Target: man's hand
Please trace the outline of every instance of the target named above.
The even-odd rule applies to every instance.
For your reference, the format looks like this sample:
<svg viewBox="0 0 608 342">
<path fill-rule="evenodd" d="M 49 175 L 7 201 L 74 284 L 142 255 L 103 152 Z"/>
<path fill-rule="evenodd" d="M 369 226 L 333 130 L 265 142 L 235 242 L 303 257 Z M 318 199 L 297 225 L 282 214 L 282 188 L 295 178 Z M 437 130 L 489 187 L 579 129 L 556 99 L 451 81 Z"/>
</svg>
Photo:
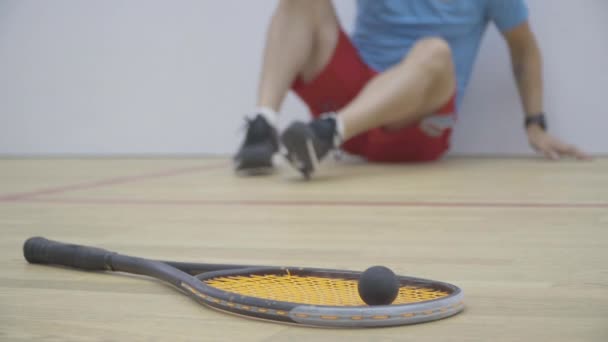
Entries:
<svg viewBox="0 0 608 342">
<path fill-rule="evenodd" d="M 542 97 L 543 93 L 543 86 L 541 74 L 542 67 L 542 63 L 540 51 L 535 36 L 531 30 L 528 21 L 508 31 L 503 34 L 509 46 L 514 73 L 521 99 L 526 113 L 541 113 L 543 109 Z M 563 156 L 574 157 L 580 160 L 588 160 L 592 158 L 574 146 L 565 143 L 561 141 L 542 130 L 540 126 L 536 125 L 530 125 L 527 130 L 528 138 L 532 147 L 552 160 L 557 160 Z"/>
<path fill-rule="evenodd" d="M 561 156 L 572 157 L 581 160 L 591 160 L 590 156 L 580 150 L 575 146 L 567 144 L 552 136 L 544 131 L 539 126 L 533 125 L 527 128 L 527 133 L 530 145 L 539 152 L 549 159 L 554 160 L 559 160 Z"/>
</svg>

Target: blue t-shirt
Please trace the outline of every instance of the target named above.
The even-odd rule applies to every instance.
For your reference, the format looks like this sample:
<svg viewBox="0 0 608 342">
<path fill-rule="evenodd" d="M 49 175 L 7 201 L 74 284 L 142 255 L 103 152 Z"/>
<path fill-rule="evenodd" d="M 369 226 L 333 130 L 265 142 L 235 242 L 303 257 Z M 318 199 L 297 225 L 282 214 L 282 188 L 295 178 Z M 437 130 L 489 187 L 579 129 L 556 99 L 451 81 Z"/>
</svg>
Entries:
<svg viewBox="0 0 608 342">
<path fill-rule="evenodd" d="M 382 71 L 400 62 L 418 39 L 433 36 L 439 36 L 446 40 L 451 47 L 456 70 L 457 86 L 457 106 L 459 107 L 468 84 L 481 41 L 489 23 L 494 22 L 500 31 L 505 32 L 525 22 L 528 18 L 528 10 L 523 0 L 357 0 L 358 10 L 352 39 L 364 61 L 374 69 Z"/>
</svg>

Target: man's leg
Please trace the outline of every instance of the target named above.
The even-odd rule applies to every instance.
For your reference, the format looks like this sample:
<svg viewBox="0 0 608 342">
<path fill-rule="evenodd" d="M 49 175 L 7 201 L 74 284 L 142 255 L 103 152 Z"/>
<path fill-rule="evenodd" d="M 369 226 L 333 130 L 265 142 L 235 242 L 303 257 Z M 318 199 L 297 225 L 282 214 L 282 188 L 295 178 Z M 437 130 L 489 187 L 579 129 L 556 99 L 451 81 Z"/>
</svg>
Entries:
<svg viewBox="0 0 608 342">
<path fill-rule="evenodd" d="M 438 38 L 428 38 L 418 42 L 402 62 L 372 79 L 353 101 L 336 113 L 333 118 L 316 120 L 307 125 L 299 122 L 292 124 L 280 138 L 288 151 L 288 158 L 305 176 L 309 176 L 315 169 L 320 159 L 324 157 L 331 148 L 337 147 L 338 143 L 374 128 L 383 127 L 390 129 L 398 129 L 433 114 L 454 95 L 456 82 L 450 47 L 446 42 Z"/>
<path fill-rule="evenodd" d="M 432 114 L 449 100 L 455 91 L 456 82 L 450 47 L 445 41 L 437 38 L 430 38 L 419 41 L 401 63 L 374 78 L 353 101 L 339 112 L 338 116 L 344 127 L 342 138 L 346 140 L 358 134 L 373 128 L 384 126 L 390 129 L 396 129 L 413 123 L 427 116 Z"/>
<path fill-rule="evenodd" d="M 278 112 L 287 93 L 298 75 L 304 81 L 309 81 L 321 71 L 330 60 L 338 40 L 339 31 L 339 25 L 334 8 L 330 0 L 316 0 L 312 1 L 292 0 L 282 0 L 279 5 L 272 19 L 268 32 L 261 77 L 258 92 L 258 107 L 267 107 Z"/>
<path fill-rule="evenodd" d="M 272 167 L 272 156 L 278 149 L 278 140 L 276 136 L 276 128 L 277 114 L 284 99 L 295 79 L 310 80 L 324 68 L 331 58 L 339 36 L 339 25 L 331 0 L 304 1 L 300 0 L 281 0 L 272 18 L 268 31 L 263 63 L 258 92 L 257 116 L 250 121 L 245 141 L 235 157 L 237 171 L 248 173 L 255 173 Z"/>
</svg>

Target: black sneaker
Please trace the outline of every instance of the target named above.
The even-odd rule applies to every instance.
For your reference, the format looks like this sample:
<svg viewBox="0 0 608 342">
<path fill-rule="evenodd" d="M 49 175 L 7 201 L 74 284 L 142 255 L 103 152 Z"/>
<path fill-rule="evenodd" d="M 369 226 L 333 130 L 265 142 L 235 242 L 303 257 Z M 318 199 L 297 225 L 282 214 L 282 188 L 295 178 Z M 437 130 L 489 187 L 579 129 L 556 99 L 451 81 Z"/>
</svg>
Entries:
<svg viewBox="0 0 608 342">
<path fill-rule="evenodd" d="M 238 152 L 234 157 L 235 169 L 237 173 L 245 175 L 253 175 L 269 173 L 273 171 L 273 164 L 272 160 L 273 156 L 278 150 L 279 145 L 277 131 L 260 113 L 253 119 L 247 119 L 247 132 L 244 140 Z"/>
<path fill-rule="evenodd" d="M 312 121 L 311 123 L 295 122 L 290 125 L 281 136 L 281 142 L 285 149 L 285 156 L 288 162 L 296 169 L 308 180 L 318 167 L 319 162 L 332 150 L 339 145 L 339 140 L 337 132 L 336 121 L 332 116 Z"/>
</svg>

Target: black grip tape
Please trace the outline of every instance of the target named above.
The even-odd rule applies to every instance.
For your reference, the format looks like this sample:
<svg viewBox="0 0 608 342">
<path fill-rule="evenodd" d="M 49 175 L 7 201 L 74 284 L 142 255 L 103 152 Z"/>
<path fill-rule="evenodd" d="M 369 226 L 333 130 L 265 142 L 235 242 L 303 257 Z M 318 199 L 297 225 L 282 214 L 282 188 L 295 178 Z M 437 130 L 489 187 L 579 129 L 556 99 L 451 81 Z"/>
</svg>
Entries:
<svg viewBox="0 0 608 342">
<path fill-rule="evenodd" d="M 48 264 L 62 265 L 85 270 L 111 270 L 111 256 L 116 253 L 99 248 L 63 243 L 46 239 L 41 237 L 32 237 L 25 242 L 23 248 L 24 257 L 29 263 Z"/>
</svg>

